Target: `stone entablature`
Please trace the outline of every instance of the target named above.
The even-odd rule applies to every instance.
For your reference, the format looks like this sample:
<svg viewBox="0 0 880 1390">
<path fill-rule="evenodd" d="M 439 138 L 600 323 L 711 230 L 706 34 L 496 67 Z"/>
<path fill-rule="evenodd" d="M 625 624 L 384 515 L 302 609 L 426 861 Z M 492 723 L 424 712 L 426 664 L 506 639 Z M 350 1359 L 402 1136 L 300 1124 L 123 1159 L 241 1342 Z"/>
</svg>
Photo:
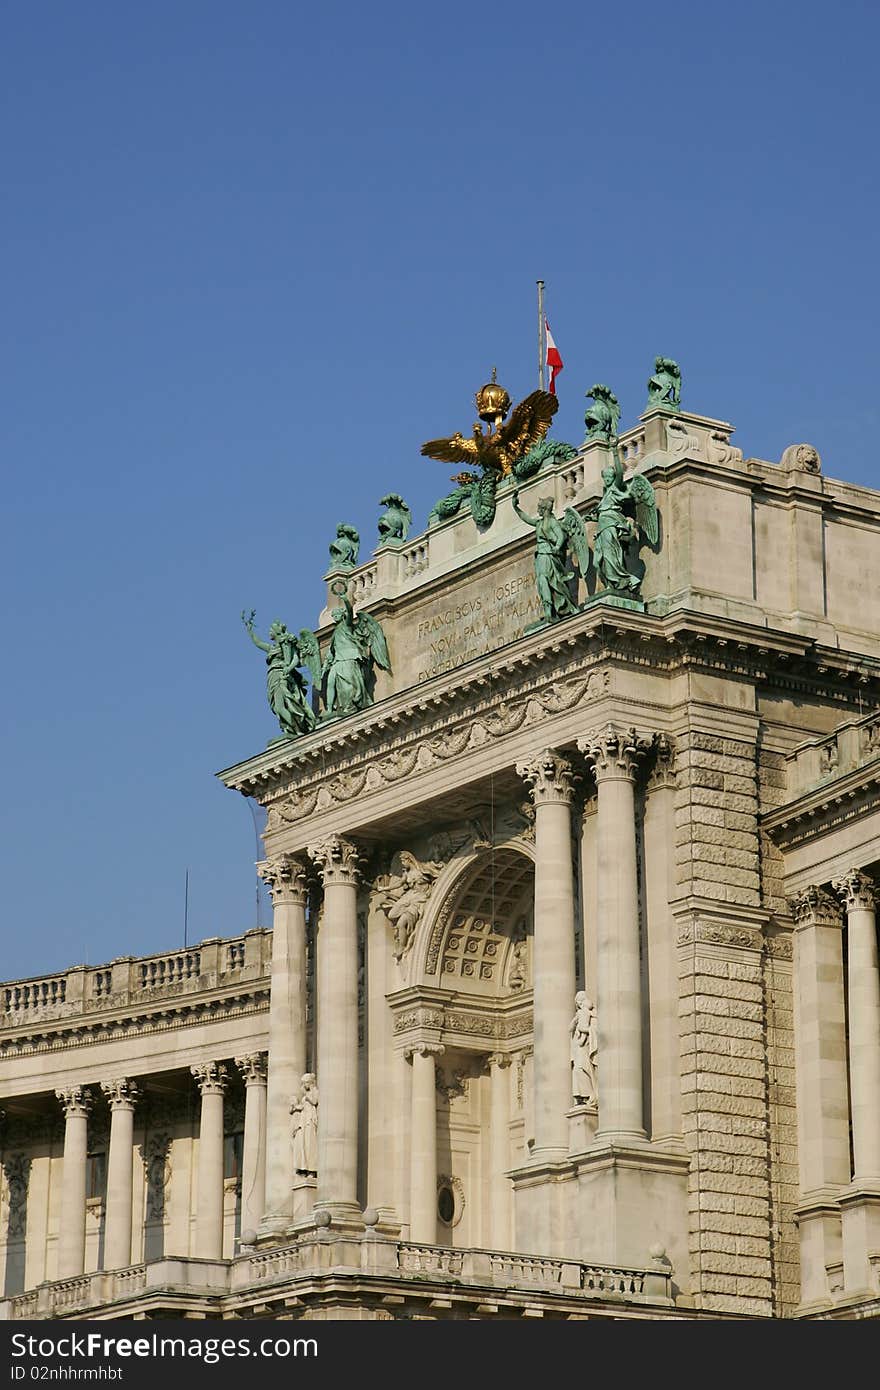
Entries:
<svg viewBox="0 0 880 1390">
<path fill-rule="evenodd" d="M 56 974 L 0 983 L 0 1035 L 7 1029 L 27 1028 L 36 1023 L 67 1020 L 84 1015 L 148 1005 L 181 996 L 211 992 L 229 984 L 268 978 L 271 955 L 271 931 L 258 927 L 235 938 L 211 938 L 183 950 L 142 957 L 121 957 L 105 965 L 72 967 Z"/>
</svg>

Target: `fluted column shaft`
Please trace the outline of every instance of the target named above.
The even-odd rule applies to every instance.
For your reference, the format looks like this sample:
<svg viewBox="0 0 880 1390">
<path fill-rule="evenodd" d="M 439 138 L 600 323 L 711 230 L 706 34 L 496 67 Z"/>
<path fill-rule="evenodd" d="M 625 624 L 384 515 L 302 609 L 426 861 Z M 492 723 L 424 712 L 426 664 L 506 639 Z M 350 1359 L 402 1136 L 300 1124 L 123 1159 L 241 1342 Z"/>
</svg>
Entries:
<svg viewBox="0 0 880 1390">
<path fill-rule="evenodd" d="M 422 1043 L 407 1049 L 406 1055 L 412 1062 L 410 1171 L 410 1239 L 415 1242 L 433 1244 L 437 1237 L 437 1195 L 436 1058 L 445 1051 L 441 1045 Z"/>
<path fill-rule="evenodd" d="M 241 1234 L 255 1232 L 265 1212 L 267 1083 L 266 1054 L 258 1052 L 234 1059 L 245 1083 L 245 1110 L 242 1163 L 241 1212 Z"/>
<path fill-rule="evenodd" d="M 510 1184 L 506 1175 L 510 1165 L 509 1126 L 510 1114 L 510 1056 L 496 1052 L 489 1057 L 490 1103 L 490 1130 L 489 1139 L 490 1159 L 489 1244 L 491 1248 L 505 1250 L 510 1249 Z"/>
<path fill-rule="evenodd" d="M 634 788 L 638 759 L 650 746 L 633 731 L 609 725 L 588 735 L 578 744 L 592 763 L 598 791 L 597 867 L 598 889 L 598 940 L 597 1009 L 598 1061 L 600 1077 L 597 1138 L 644 1138 L 641 971 L 640 966 L 639 911 Z"/>
<path fill-rule="evenodd" d="M 258 865 L 261 876 L 269 884 L 273 902 L 273 922 L 268 1065 L 266 1105 L 265 1212 L 268 1216 L 291 1216 L 293 1164 L 289 1111 L 307 1067 L 306 865 L 292 855 L 283 855 Z"/>
<path fill-rule="evenodd" d="M 353 1211 L 357 1208 L 358 1070 L 358 966 L 356 893 L 358 850 L 355 845 L 339 836 L 334 836 L 324 844 L 307 850 L 322 874 L 324 886 L 324 909 L 318 936 L 317 987 L 318 1004 L 317 1081 L 320 1098 L 318 1110 L 318 1169 L 316 1206 Z"/>
<path fill-rule="evenodd" d="M 880 970 L 878 966 L 875 895 L 873 880 L 854 868 L 833 884 L 843 898 L 847 913 L 848 943 L 847 973 L 849 1020 L 849 1060 L 854 1182 L 880 1183 Z"/>
<path fill-rule="evenodd" d="M 104 1263 L 105 1270 L 124 1268 L 131 1264 L 133 1183 L 133 1122 L 138 1093 L 136 1086 L 129 1079 L 118 1079 L 110 1082 L 101 1082 L 101 1088 L 110 1107 L 111 1117 L 107 1176 Z"/>
<path fill-rule="evenodd" d="M 57 1277 L 61 1279 L 79 1276 L 84 1272 L 85 1241 L 88 1115 L 93 1098 L 86 1087 L 77 1086 L 55 1092 L 63 1107 L 65 1115 L 65 1129 L 63 1159 L 63 1197 L 58 1247 Z"/>
<path fill-rule="evenodd" d="M 571 830 L 572 777 L 569 762 L 553 750 L 545 750 L 537 759 L 517 766 L 517 772 L 530 785 L 535 807 L 535 873 L 533 965 L 534 1061 L 534 1160 L 552 1160 L 568 1153 L 568 1124 L 566 1113 L 571 1105 L 569 1030 L 575 992 L 574 917 L 574 885 Z"/>
<path fill-rule="evenodd" d="M 223 1254 L 224 1182 L 224 1094 L 227 1082 L 226 1068 L 223 1063 L 211 1063 L 190 1067 L 201 1091 L 201 1105 L 197 1178 L 197 1192 L 195 1254 L 197 1258 L 221 1259 Z"/>
</svg>

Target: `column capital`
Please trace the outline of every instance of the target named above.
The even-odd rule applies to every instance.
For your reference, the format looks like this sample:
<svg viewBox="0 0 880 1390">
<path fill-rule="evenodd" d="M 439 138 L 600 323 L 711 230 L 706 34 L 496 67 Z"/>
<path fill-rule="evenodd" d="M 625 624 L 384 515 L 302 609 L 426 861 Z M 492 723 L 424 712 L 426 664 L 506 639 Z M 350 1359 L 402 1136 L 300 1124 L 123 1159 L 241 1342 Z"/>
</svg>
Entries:
<svg viewBox="0 0 880 1390">
<path fill-rule="evenodd" d="M 529 761 L 516 763 L 516 774 L 528 783 L 532 798 L 536 806 L 552 802 L 570 804 L 573 793 L 573 774 L 569 760 L 553 749 L 548 748 Z"/>
<path fill-rule="evenodd" d="M 853 866 L 840 877 L 833 880 L 832 886 L 837 894 L 841 897 L 848 912 L 856 910 L 871 910 L 875 905 L 877 897 L 877 889 L 872 878 L 857 868 Z"/>
<path fill-rule="evenodd" d="M 100 1088 L 112 1111 L 127 1109 L 133 1111 L 140 1096 L 140 1091 L 137 1085 L 131 1080 L 127 1078 L 117 1078 L 113 1080 L 100 1082 Z"/>
<path fill-rule="evenodd" d="M 273 858 L 258 862 L 256 866 L 258 874 L 268 885 L 273 904 L 292 903 L 304 904 L 307 896 L 307 864 L 295 855 L 284 853 Z"/>
<path fill-rule="evenodd" d="M 788 904 L 798 929 L 813 926 L 842 927 L 842 911 L 838 899 L 824 889 L 815 885 L 811 885 L 788 898 Z"/>
<path fill-rule="evenodd" d="M 610 778 L 634 780 L 640 759 L 651 749 L 653 740 L 639 734 L 634 727 L 624 728 L 611 722 L 599 728 L 594 729 L 578 739 L 578 747 L 590 762 L 597 782 Z"/>
<path fill-rule="evenodd" d="M 441 1056 L 445 1053 L 445 1046 L 441 1044 L 430 1043 L 426 1042 L 419 1042 L 406 1047 L 404 1053 L 406 1060 L 411 1060 L 415 1054 L 425 1057 L 431 1056 L 435 1058 Z"/>
<path fill-rule="evenodd" d="M 505 1069 L 510 1067 L 512 1062 L 512 1058 L 509 1054 L 498 1052 L 487 1055 L 486 1061 L 491 1069 Z"/>
<path fill-rule="evenodd" d="M 357 881 L 358 865 L 361 855 L 359 848 L 355 843 L 338 834 L 330 835 L 323 843 L 308 847 L 307 853 L 317 866 L 322 876 L 325 887 L 332 884 L 354 885 Z"/>
<path fill-rule="evenodd" d="M 88 1087 L 78 1085 L 67 1088 L 56 1089 L 55 1094 L 62 1106 L 66 1118 L 87 1116 L 92 1106 L 94 1098 L 92 1093 Z"/>
<path fill-rule="evenodd" d="M 209 1062 L 204 1064 L 191 1066 L 190 1070 L 199 1087 L 202 1096 L 213 1094 L 223 1094 L 228 1083 L 228 1075 L 226 1065 L 221 1062 Z"/>
<path fill-rule="evenodd" d="M 663 788 L 675 788 L 676 784 L 675 756 L 676 752 L 675 742 L 668 734 L 661 733 L 656 735 L 653 741 L 655 755 L 648 774 L 647 788 L 649 792 Z"/>
<path fill-rule="evenodd" d="M 267 1085 L 267 1054 L 263 1052 L 254 1052 L 235 1058 L 235 1065 L 241 1074 L 246 1086 L 254 1084 Z"/>
</svg>

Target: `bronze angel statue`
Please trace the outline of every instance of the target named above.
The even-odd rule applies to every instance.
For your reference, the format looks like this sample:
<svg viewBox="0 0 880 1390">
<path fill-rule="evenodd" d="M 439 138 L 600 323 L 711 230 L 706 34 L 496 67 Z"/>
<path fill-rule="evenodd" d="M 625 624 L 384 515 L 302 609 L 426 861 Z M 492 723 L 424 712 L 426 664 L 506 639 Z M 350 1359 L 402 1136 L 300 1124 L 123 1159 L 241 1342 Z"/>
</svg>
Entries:
<svg viewBox="0 0 880 1390">
<path fill-rule="evenodd" d="M 376 665 L 387 672 L 391 669 L 387 643 L 381 625 L 369 614 L 363 612 L 356 615 L 347 596 L 334 589 L 342 603 L 331 611 L 334 628 L 321 671 L 316 679 L 320 680 L 325 708 L 324 719 L 340 717 L 362 710 L 373 703 Z"/>
<path fill-rule="evenodd" d="M 270 626 L 268 643 L 262 641 L 255 633 L 256 612 L 252 609 L 249 614 L 242 612 L 242 620 L 253 644 L 266 654 L 268 702 L 284 733 L 292 738 L 313 728 L 317 721 L 307 698 L 307 683 L 298 668 L 304 665 L 309 667 L 317 684 L 320 679 L 320 658 L 317 638 L 313 632 L 303 629 L 298 635 L 288 630 L 283 622 L 275 621 Z"/>
<path fill-rule="evenodd" d="M 597 527 L 593 543 L 593 561 L 597 574 L 606 589 L 631 594 L 641 587 L 641 575 L 635 572 L 632 562 L 633 551 L 637 552 L 643 541 L 655 546 L 659 535 L 658 515 L 653 487 L 644 475 L 637 474 L 625 483 L 622 464 L 618 461 L 602 470 L 603 494 L 597 506 L 586 514 L 586 519 L 595 521 Z"/>
<path fill-rule="evenodd" d="M 511 401 L 508 392 L 498 384 L 494 368 L 491 380 L 476 393 L 475 400 L 480 419 L 488 425 L 485 431 L 479 421 L 475 423 L 470 439 L 457 432 L 452 437 L 430 440 L 422 446 L 421 455 L 446 462 L 474 465 L 479 473 L 455 475 L 454 479 L 468 494 L 475 521 L 481 526 L 490 525 L 495 513 L 495 492 L 500 479 L 510 474 L 516 461 L 543 438 L 558 407 L 557 396 L 537 389 L 516 405 L 507 423 L 502 423 L 510 410 Z M 434 507 L 437 516 L 453 515 L 462 499 L 461 493 Z"/>
<path fill-rule="evenodd" d="M 538 498 L 538 517 L 529 516 L 520 509 L 518 491 L 514 491 L 512 500 L 514 510 L 521 520 L 535 528 L 536 536 L 535 565 L 536 587 L 543 606 L 546 621 L 551 622 L 578 612 L 580 608 L 571 595 L 571 584 L 576 575 L 569 565 L 569 551 L 577 558 L 578 570 L 585 580 L 590 563 L 590 553 L 583 521 L 572 507 L 566 509 L 561 519 L 554 516 L 554 499 L 549 496 Z"/>
</svg>

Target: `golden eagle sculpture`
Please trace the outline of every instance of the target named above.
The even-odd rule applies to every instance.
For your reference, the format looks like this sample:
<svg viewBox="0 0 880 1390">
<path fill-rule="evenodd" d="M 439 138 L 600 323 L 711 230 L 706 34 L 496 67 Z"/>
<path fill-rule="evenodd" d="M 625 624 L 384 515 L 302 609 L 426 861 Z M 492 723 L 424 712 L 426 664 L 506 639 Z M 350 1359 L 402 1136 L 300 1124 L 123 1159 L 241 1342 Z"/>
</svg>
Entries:
<svg viewBox="0 0 880 1390">
<path fill-rule="evenodd" d="M 513 410 L 507 423 L 502 423 L 510 410 L 510 398 L 506 390 L 498 384 L 493 369 L 492 380 L 474 395 L 480 419 L 489 427 L 484 431 L 479 421 L 475 424 L 470 439 L 457 432 L 451 437 L 431 440 L 422 445 L 421 455 L 445 462 L 470 464 L 492 472 L 497 478 L 509 475 L 515 462 L 532 447 L 543 439 L 558 407 L 556 395 L 537 389 L 521 401 Z"/>
</svg>

